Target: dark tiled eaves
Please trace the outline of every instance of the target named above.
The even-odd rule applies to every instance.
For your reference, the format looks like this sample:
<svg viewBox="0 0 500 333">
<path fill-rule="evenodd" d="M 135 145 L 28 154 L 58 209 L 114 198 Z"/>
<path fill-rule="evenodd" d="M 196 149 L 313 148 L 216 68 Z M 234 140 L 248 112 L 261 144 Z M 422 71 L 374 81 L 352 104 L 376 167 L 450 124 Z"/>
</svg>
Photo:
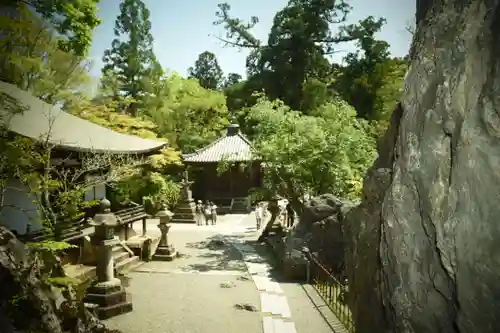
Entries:
<svg viewBox="0 0 500 333">
<path fill-rule="evenodd" d="M 189 163 L 214 163 L 223 161 L 234 162 L 245 162 L 254 160 L 251 144 L 242 134 L 236 134 L 238 135 L 225 136 L 215 141 L 209 145 L 193 153 L 183 155 L 184 162 Z"/>
<path fill-rule="evenodd" d="M 74 151 L 121 154 L 141 154 L 153 152 L 164 147 L 168 143 L 161 141 L 144 139 L 130 135 L 122 134 L 67 113 L 56 107 L 45 103 L 28 92 L 22 90 L 11 84 L 0 82 L 0 93 L 10 96 L 26 108 L 22 114 L 11 115 L 11 111 L 0 106 L 0 121 L 13 133 L 39 141 L 46 140 L 58 148 Z"/>
</svg>

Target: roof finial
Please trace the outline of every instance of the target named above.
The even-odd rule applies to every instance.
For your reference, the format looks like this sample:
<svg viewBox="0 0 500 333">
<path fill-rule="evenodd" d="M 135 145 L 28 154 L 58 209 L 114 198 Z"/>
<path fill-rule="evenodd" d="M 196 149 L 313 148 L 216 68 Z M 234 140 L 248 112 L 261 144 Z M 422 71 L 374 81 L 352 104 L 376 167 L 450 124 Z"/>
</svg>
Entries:
<svg viewBox="0 0 500 333">
<path fill-rule="evenodd" d="M 238 135 L 240 132 L 240 126 L 236 123 L 234 123 L 227 126 L 227 136 L 231 136 Z"/>
</svg>

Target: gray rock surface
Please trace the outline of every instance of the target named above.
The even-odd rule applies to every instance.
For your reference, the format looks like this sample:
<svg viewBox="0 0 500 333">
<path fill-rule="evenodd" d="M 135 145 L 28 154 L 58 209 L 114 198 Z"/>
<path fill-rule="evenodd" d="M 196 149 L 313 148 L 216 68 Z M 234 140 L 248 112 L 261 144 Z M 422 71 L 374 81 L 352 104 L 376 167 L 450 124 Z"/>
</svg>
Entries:
<svg viewBox="0 0 500 333">
<path fill-rule="evenodd" d="M 412 50 L 412 64 L 406 79 L 406 89 L 399 108 L 393 115 L 392 124 L 379 148 L 379 157 L 365 180 L 365 198 L 360 206 L 348 214 L 349 249 L 346 254 L 350 291 L 349 295 L 357 333 L 410 332 L 418 333 L 439 332 L 500 332 L 500 249 L 499 245 L 500 189 L 500 121 L 499 116 L 500 76 L 498 71 L 500 63 L 500 1 L 459 1 L 437 2 L 424 0 L 418 2 L 419 11 L 416 36 Z"/>
<path fill-rule="evenodd" d="M 294 270 L 303 271 L 301 267 L 305 265 L 307 260 L 302 251 L 306 246 L 310 251 L 318 256 L 322 263 L 336 272 L 342 270 L 344 259 L 344 248 L 343 223 L 345 214 L 353 207 L 353 203 L 347 201 L 343 201 L 331 194 L 324 194 L 317 197 L 314 197 L 305 203 L 299 220 L 290 231 L 283 241 L 284 248 L 282 261 L 285 268 L 289 266 Z"/>
<path fill-rule="evenodd" d="M 47 252 L 43 255 L 33 251 L 15 238 L 11 232 L 0 226 L 0 326 L 3 332 L 20 332 L 59 333 L 65 332 L 78 333 L 112 333 L 94 316 L 84 308 L 83 303 L 77 298 L 76 291 L 70 286 L 63 288 L 55 288 L 47 282 L 48 278 L 53 277 L 52 274 L 63 271 L 58 259 L 52 254 Z"/>
</svg>

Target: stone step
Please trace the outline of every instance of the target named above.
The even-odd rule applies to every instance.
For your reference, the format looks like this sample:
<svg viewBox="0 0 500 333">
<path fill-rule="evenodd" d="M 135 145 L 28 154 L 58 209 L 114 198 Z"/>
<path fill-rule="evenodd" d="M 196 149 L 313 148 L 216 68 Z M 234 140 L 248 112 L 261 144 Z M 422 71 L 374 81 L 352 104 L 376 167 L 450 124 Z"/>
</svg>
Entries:
<svg viewBox="0 0 500 333">
<path fill-rule="evenodd" d="M 118 253 L 121 253 L 125 251 L 122 246 L 116 245 L 118 246 L 113 246 L 112 250 L 112 254 L 113 256 Z"/>
<path fill-rule="evenodd" d="M 174 223 L 183 223 L 194 224 L 196 223 L 195 219 L 187 219 L 175 218 L 175 215 L 172 221 Z"/>
<path fill-rule="evenodd" d="M 94 266 L 78 265 L 67 265 L 69 266 L 65 266 L 65 272 L 69 277 L 78 279 L 78 280 L 82 281 L 86 281 L 95 277 L 96 271 L 96 267 Z"/>
<path fill-rule="evenodd" d="M 124 273 L 128 272 L 135 268 L 141 264 L 140 258 L 138 256 L 134 256 L 125 259 L 115 265 L 115 268 L 117 272 Z"/>
<path fill-rule="evenodd" d="M 176 214 L 173 218 L 174 220 L 178 219 L 183 220 L 183 219 L 190 220 L 195 219 L 196 215 L 194 214 Z"/>
<path fill-rule="evenodd" d="M 275 318 L 270 316 L 267 316 L 263 317 L 263 333 L 297 333 L 294 323 L 291 321 L 287 321 L 280 318 Z"/>
<path fill-rule="evenodd" d="M 113 253 L 113 257 L 115 265 L 116 265 L 124 260 L 127 260 L 125 259 L 130 258 L 130 254 L 128 252 L 124 251 L 125 252 L 118 252 L 114 254 Z"/>
<path fill-rule="evenodd" d="M 268 293 L 261 293 L 261 311 L 264 313 L 268 313 L 276 316 L 280 316 L 284 318 L 291 318 L 291 312 L 285 295 L 272 294 Z"/>
</svg>

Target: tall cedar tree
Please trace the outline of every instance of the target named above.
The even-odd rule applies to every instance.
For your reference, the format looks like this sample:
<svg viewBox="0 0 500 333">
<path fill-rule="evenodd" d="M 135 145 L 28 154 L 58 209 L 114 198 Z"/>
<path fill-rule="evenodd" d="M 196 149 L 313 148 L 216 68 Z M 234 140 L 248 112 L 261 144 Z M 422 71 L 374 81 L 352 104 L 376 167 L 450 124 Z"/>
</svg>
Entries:
<svg viewBox="0 0 500 333">
<path fill-rule="evenodd" d="M 331 80 L 332 70 L 328 57 L 335 52 L 336 47 L 339 43 L 357 40 L 366 35 L 366 26 L 361 24 L 345 25 L 346 18 L 351 8 L 345 1 L 331 0 L 290 0 L 285 8 L 276 14 L 266 45 L 254 37 L 250 31 L 259 20 L 253 16 L 248 24 L 239 19 L 231 17 L 229 13 L 230 7 L 227 3 L 219 4 L 219 10 L 216 14 L 218 19 L 214 24 L 223 26 L 226 31 L 226 38 L 220 38 L 225 44 L 252 50 L 247 60 L 247 70 L 251 81 L 259 81 L 264 83 L 266 93 L 271 99 L 278 98 L 282 100 L 293 109 L 307 111 L 309 105 L 317 105 L 318 101 L 309 101 L 305 102 L 309 87 L 317 91 L 318 82 L 325 85 Z M 383 25 L 383 20 L 372 20 L 370 30 L 378 30 Z M 337 25 L 339 33 L 334 34 L 331 30 L 332 25 Z"/>
<path fill-rule="evenodd" d="M 149 93 L 146 82 L 146 78 L 156 60 L 152 49 L 153 39 L 151 32 L 150 12 L 141 0 L 124 0 L 120 5 L 120 15 L 116 18 L 114 32 L 115 36 L 111 48 L 105 51 L 103 58 L 104 65 L 102 70 L 103 74 L 109 71 L 114 71 L 120 83 L 120 92 L 123 97 L 131 97 L 134 101 L 126 111 L 133 116 L 136 116 L 142 101 Z"/>
<path fill-rule="evenodd" d="M 201 86 L 207 89 L 216 90 L 222 87 L 223 83 L 224 75 L 215 55 L 209 51 L 205 51 L 199 55 L 195 63 L 194 67 L 190 67 L 188 70 L 188 74 L 189 78 L 197 78 Z"/>
</svg>

